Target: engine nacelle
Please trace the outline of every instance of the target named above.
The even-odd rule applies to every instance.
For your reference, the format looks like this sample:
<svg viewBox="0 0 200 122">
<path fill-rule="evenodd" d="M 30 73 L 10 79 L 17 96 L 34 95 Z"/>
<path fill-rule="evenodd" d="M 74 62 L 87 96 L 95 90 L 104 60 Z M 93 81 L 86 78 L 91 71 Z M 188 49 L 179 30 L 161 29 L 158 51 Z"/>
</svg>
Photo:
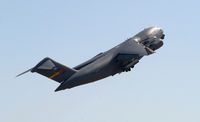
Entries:
<svg viewBox="0 0 200 122">
<path fill-rule="evenodd" d="M 150 44 L 149 49 L 150 47 L 153 51 L 159 49 L 161 46 L 162 48 L 163 42 L 162 40 L 155 40 Z"/>
</svg>

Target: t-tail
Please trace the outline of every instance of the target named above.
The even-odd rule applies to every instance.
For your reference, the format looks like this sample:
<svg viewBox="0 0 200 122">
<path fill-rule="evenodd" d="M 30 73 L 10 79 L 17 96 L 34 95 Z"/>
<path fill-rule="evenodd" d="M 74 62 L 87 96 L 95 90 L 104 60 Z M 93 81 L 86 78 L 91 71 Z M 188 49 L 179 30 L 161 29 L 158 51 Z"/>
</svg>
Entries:
<svg viewBox="0 0 200 122">
<path fill-rule="evenodd" d="M 34 72 L 36 72 L 53 80 L 60 83 L 66 80 L 72 76 L 73 74 L 77 72 L 78 71 L 72 68 L 70 68 L 59 63 L 47 57 L 48 58 L 45 58 L 41 61 L 34 67 L 18 75 L 17 76 L 17 77 L 26 73 L 30 71 L 33 73 Z"/>
</svg>

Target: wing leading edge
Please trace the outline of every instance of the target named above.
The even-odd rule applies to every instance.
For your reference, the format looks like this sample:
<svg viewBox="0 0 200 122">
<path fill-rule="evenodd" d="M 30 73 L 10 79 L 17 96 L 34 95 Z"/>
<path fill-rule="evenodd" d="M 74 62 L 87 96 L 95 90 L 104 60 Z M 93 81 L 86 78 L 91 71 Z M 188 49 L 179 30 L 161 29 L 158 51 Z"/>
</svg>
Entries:
<svg viewBox="0 0 200 122">
<path fill-rule="evenodd" d="M 120 49 L 119 54 L 131 54 L 138 55 L 140 57 L 147 55 L 148 55 L 148 53 L 146 49 L 144 48 L 147 48 L 143 45 L 137 42 L 133 39 L 128 39 L 128 40 L 120 45 Z"/>
</svg>

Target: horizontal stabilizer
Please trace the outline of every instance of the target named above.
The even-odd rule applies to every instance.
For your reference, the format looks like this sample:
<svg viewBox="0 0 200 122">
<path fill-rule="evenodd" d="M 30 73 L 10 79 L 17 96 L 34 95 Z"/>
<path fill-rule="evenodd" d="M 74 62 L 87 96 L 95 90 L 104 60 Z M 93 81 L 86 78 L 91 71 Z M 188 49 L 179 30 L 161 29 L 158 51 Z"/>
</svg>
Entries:
<svg viewBox="0 0 200 122">
<path fill-rule="evenodd" d="M 18 77 L 32 70 L 32 68 L 28 70 L 22 73 L 21 73 L 15 77 Z"/>
</svg>

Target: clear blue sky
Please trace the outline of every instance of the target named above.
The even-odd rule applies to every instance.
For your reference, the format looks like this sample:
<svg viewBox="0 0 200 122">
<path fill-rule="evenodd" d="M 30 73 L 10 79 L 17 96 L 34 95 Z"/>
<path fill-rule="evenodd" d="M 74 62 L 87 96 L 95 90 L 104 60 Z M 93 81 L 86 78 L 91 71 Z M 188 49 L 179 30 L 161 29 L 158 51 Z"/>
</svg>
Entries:
<svg viewBox="0 0 200 122">
<path fill-rule="evenodd" d="M 200 40 L 200 18 L 199 14 L 200 10 L 200 2 L 197 0 L 168 0 L 164 1 L 158 0 L 123 0 L 119 1 L 113 0 L 98 0 L 100 1 L 88 0 L 81 1 L 75 0 L 35 0 L 31 1 L 23 0 L 0 0 L 0 42 L 1 68 L 0 72 L 1 76 L 0 95 L 0 121 L 3 122 L 135 122 L 200 122 L 200 80 L 199 76 L 200 70 L 200 56 L 199 52 Z M 32 67 L 45 57 L 48 56 L 59 62 L 72 67 L 88 59 L 102 51 L 105 51 L 120 43 L 145 28 L 151 26 L 158 26 L 164 29 L 166 36 L 163 47 L 158 50 L 156 54 L 143 58 L 131 72 L 125 73 L 104 79 L 94 83 L 55 93 L 54 90 L 59 84 L 53 81 L 35 73 L 29 73 L 19 78 L 14 78 L 17 74 Z"/>
</svg>

